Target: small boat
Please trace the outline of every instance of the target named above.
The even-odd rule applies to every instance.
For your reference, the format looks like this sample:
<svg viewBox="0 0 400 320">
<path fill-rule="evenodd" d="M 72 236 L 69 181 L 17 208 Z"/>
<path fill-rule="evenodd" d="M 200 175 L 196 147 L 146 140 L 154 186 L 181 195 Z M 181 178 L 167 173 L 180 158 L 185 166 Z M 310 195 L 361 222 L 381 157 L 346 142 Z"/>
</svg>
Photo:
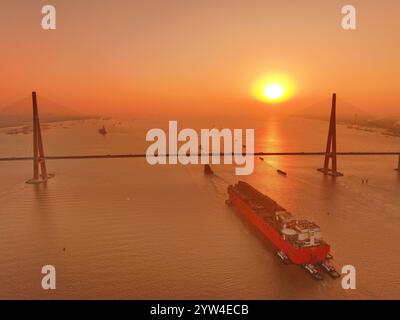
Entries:
<svg viewBox="0 0 400 320">
<path fill-rule="evenodd" d="M 207 175 L 214 175 L 214 174 L 213 170 L 212 170 L 210 165 L 206 164 L 204 167 L 204 174 Z"/>
<path fill-rule="evenodd" d="M 277 169 L 277 172 L 282 175 L 287 176 L 287 173 L 286 172 L 279 169 Z"/>
<path fill-rule="evenodd" d="M 99 134 L 104 135 L 108 134 L 107 133 L 107 131 L 104 125 L 103 126 L 103 127 L 98 130 Z"/>
</svg>

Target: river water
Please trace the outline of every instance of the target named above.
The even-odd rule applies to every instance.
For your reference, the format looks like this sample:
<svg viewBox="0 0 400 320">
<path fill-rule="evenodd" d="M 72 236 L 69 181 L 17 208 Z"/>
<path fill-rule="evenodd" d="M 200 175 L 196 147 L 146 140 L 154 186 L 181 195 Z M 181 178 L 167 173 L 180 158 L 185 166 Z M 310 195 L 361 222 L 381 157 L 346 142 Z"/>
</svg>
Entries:
<svg viewBox="0 0 400 320">
<path fill-rule="evenodd" d="M 315 170 L 323 163 L 323 158 L 286 156 L 256 159 L 254 174 L 241 178 L 276 200 L 295 215 L 315 221 L 321 226 L 324 239 L 331 244 L 335 267 L 340 271 L 343 265 L 351 264 L 357 269 L 357 290 L 342 290 L 341 281 L 328 278 L 320 282 L 315 281 L 299 267 L 282 265 L 272 248 L 231 208 L 225 206 L 226 186 L 238 180 L 232 165 L 213 166 L 216 177 L 205 177 L 201 166 L 166 165 L 153 167 L 143 159 L 59 160 L 47 161 L 48 169 L 57 176 L 44 185 L 29 185 L 24 182 L 33 175 L 31 161 L 0 162 L 0 298 L 131 299 L 373 299 L 400 297 L 400 176 L 394 170 L 398 159 L 392 156 L 358 157 L 339 157 L 339 169 L 346 175 L 336 179 L 324 176 Z M 148 145 L 145 140 L 147 130 L 159 126 L 167 127 L 167 120 L 142 119 L 87 120 L 52 124 L 43 134 L 47 155 L 132 153 L 145 151 Z M 255 128 L 256 151 L 321 151 L 325 148 L 327 122 L 294 118 L 271 118 L 261 120 L 243 119 L 237 120 L 177 119 L 181 129 L 186 126 L 207 128 L 216 127 Z M 343 151 L 400 151 L 400 138 L 338 126 L 338 150 Z M 31 134 L 7 135 L 3 129 L 0 133 L 0 156 L 26 156 L 31 154 Z M 57 272 L 57 290 L 47 292 L 41 288 L 41 267 L 48 264 L 55 265 Z M 110 133 L 105 136 L 98 135 L 98 129 L 104 123 Z M 288 172 L 287 178 L 276 173 L 278 168 Z M 362 184 L 362 179 L 368 179 L 368 184 Z"/>
</svg>

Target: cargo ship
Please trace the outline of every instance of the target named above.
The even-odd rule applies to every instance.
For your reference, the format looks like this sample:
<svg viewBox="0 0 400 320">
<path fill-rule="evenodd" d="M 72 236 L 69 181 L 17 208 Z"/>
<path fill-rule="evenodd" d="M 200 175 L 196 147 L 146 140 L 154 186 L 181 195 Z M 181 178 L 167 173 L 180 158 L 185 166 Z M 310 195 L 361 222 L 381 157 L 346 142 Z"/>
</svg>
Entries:
<svg viewBox="0 0 400 320">
<path fill-rule="evenodd" d="M 317 280 L 322 280 L 323 276 L 320 270 L 327 272 L 333 278 L 337 278 L 340 276 L 333 266 L 328 262 L 332 257 L 330 253 L 330 246 L 322 239 L 320 226 L 311 221 L 297 219 L 289 212 L 272 199 L 258 191 L 246 182 L 240 181 L 235 185 L 228 186 L 228 197 L 227 204 L 236 207 L 241 214 L 253 225 L 260 231 L 263 237 L 273 244 L 277 251 L 277 254 L 283 262 L 287 264 L 292 263 L 301 266 Z"/>
</svg>

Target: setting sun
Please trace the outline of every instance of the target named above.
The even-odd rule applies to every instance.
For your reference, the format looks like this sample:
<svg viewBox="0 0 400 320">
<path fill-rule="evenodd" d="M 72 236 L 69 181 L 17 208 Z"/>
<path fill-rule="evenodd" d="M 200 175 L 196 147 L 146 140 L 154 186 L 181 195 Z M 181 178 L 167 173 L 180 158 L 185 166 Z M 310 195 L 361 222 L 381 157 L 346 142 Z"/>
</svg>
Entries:
<svg viewBox="0 0 400 320">
<path fill-rule="evenodd" d="M 286 100 L 292 97 L 295 93 L 295 86 L 293 80 L 288 77 L 288 76 L 280 74 L 269 74 L 258 79 L 254 84 L 252 90 L 252 94 L 254 98 L 258 100 L 263 102 L 275 104 Z"/>
<path fill-rule="evenodd" d="M 265 87 L 263 94 L 266 98 L 272 100 L 276 100 L 280 98 L 284 95 L 285 90 L 284 89 L 281 85 L 277 84 L 270 84 Z"/>
</svg>

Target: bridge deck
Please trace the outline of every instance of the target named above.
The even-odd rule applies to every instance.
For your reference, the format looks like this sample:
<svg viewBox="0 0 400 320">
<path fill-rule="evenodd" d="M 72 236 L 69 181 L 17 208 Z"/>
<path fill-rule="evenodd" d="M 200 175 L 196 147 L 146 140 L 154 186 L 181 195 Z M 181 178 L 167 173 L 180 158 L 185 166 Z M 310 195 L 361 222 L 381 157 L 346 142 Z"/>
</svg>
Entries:
<svg viewBox="0 0 400 320">
<path fill-rule="evenodd" d="M 90 159 L 107 159 L 130 158 L 145 158 L 146 154 L 101 154 L 97 155 L 71 155 L 51 156 L 47 156 L 41 159 L 48 160 L 57 160 Z M 326 152 L 257 152 L 253 156 L 318 156 L 325 156 Z M 337 152 L 336 155 L 339 156 L 400 156 L 400 152 Z M 0 161 L 20 161 L 33 160 L 33 157 L 1 157 Z M 224 153 L 217 154 L 209 153 L 208 156 L 224 156 Z M 167 154 L 163 155 L 159 155 L 160 157 L 165 156 L 174 156 L 174 154 Z M 199 156 L 202 154 L 195 154 L 195 156 Z"/>
</svg>

